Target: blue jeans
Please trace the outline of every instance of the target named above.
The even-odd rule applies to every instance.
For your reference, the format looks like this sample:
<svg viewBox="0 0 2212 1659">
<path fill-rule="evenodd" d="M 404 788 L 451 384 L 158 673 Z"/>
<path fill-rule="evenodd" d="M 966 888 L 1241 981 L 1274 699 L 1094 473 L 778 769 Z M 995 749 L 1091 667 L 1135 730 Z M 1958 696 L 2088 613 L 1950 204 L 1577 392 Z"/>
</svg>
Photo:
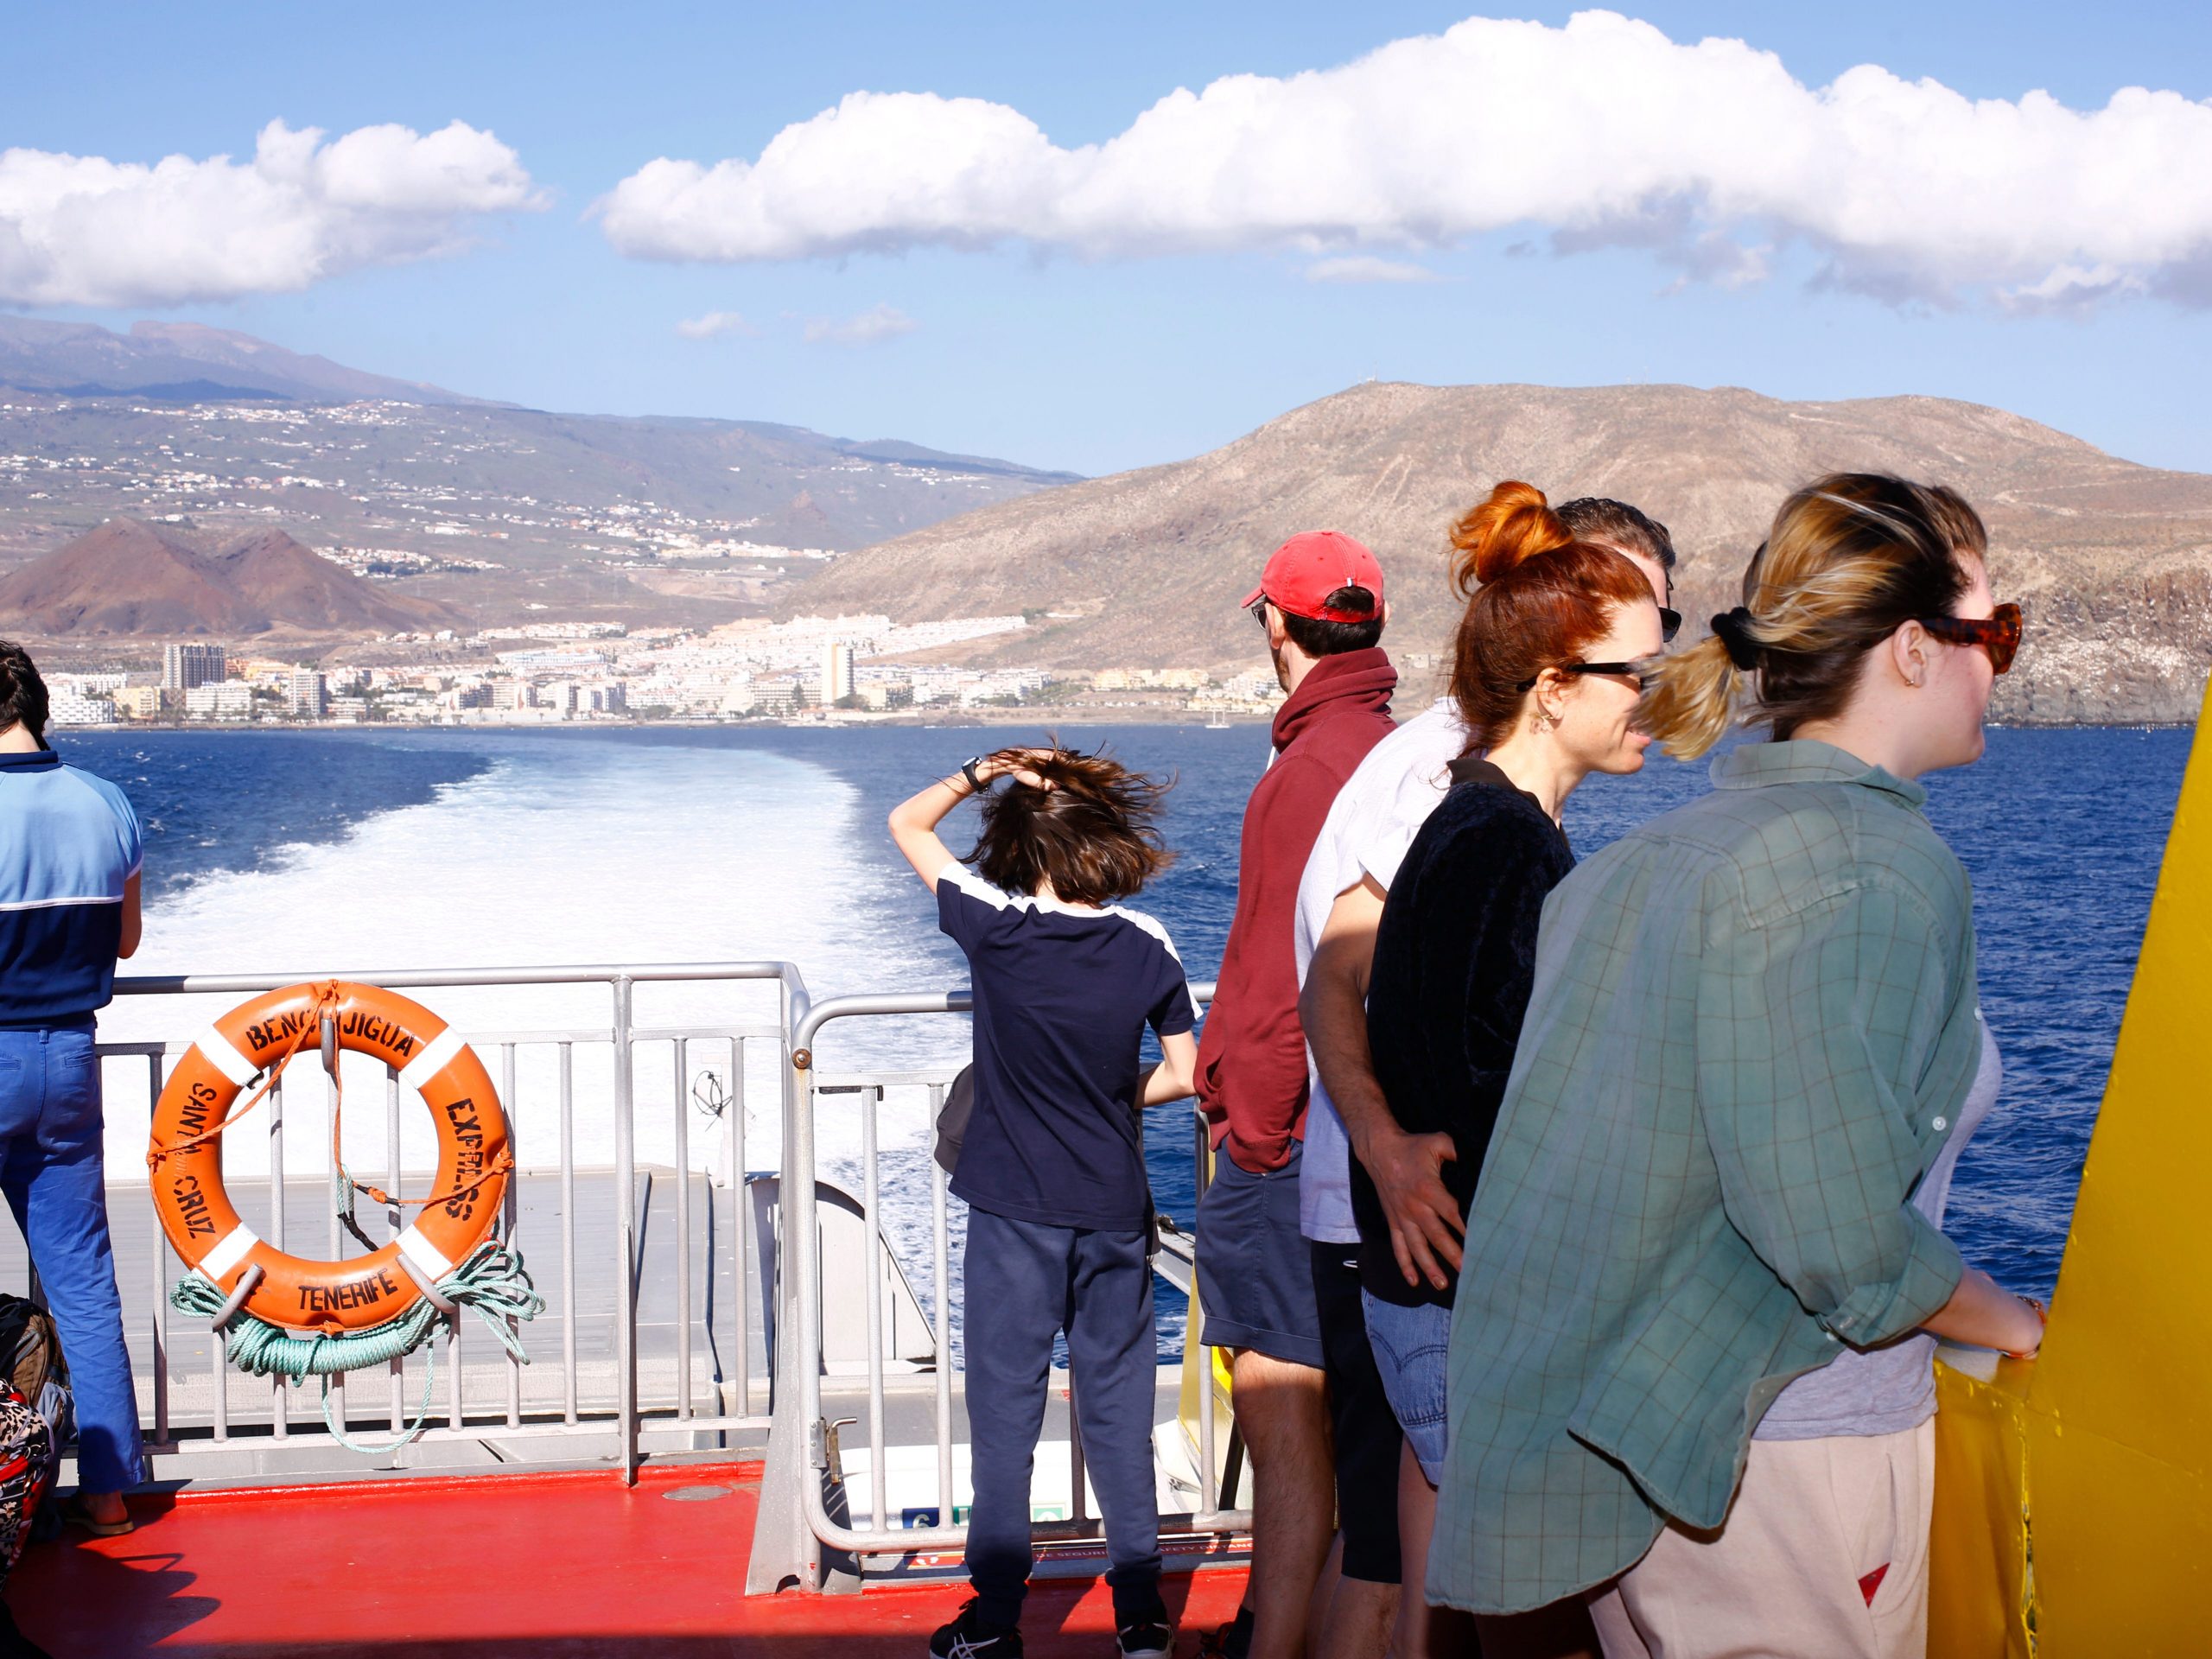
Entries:
<svg viewBox="0 0 2212 1659">
<path fill-rule="evenodd" d="M 1446 1387 L 1452 1307 L 1431 1305 L 1404 1306 L 1383 1301 L 1363 1291 L 1362 1296 L 1369 1338 L 1386 1397 L 1430 1485 L 1440 1485 L 1448 1441 Z"/>
<path fill-rule="evenodd" d="M 91 1023 L 79 1027 L 33 1030 L 0 1030 L 0 1186 L 26 1240 L 57 1328 L 74 1394 L 79 1486 L 94 1493 L 121 1491 L 146 1478 L 105 1201 L 100 1079 Z"/>
<path fill-rule="evenodd" d="M 963 1268 L 963 1325 L 973 1496 L 966 1560 L 982 1618 L 1001 1624 L 1017 1624 L 1034 1558 L 1030 1538 L 1032 1467 L 1043 1421 L 1054 1334 L 1067 1334 L 1077 1427 L 1103 1521 L 1115 1609 L 1124 1619 L 1158 1613 L 1160 1567 L 1152 1433 L 1157 1363 L 1151 1274 L 1143 1232 L 1080 1230 L 1019 1221 L 970 1209 Z"/>
</svg>

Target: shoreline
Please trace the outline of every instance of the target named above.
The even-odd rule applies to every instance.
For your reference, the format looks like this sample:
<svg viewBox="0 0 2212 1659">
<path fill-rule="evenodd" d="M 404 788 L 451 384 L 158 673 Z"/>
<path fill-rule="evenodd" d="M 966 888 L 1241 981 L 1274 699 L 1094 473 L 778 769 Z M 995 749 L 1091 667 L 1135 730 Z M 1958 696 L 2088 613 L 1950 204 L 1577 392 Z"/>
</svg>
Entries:
<svg viewBox="0 0 2212 1659">
<path fill-rule="evenodd" d="M 319 721 L 167 722 L 130 721 L 48 726 L 49 734 L 250 735 L 288 733 L 429 733 L 659 730 L 948 730 L 1005 727 L 1101 726 L 1154 726 L 1229 729 L 1269 727 L 1274 716 L 1254 714 L 1068 707 L 1057 709 L 1001 709 L 967 711 L 950 718 L 920 718 L 906 714 L 857 718 L 843 712 L 833 719 L 781 718 L 756 720 L 607 718 L 544 721 L 488 719 L 463 721 Z M 2197 720 L 2024 721 L 1986 721 L 1988 730 L 2194 730 Z"/>
</svg>

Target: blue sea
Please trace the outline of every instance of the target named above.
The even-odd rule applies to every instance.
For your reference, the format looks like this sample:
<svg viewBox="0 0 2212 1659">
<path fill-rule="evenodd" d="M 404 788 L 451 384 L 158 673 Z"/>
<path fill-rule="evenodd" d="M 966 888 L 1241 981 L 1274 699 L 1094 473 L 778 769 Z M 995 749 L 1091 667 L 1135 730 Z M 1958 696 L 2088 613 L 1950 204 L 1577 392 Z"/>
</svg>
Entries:
<svg viewBox="0 0 2212 1659">
<path fill-rule="evenodd" d="M 531 731 L 56 734 L 67 758 L 123 785 L 147 827 L 148 944 L 134 970 L 236 972 L 580 961 L 791 957 L 816 994 L 957 986 L 963 964 L 881 828 L 892 804 L 976 750 L 1042 734 L 969 728 L 933 729 L 624 728 Z M 1948 1224 L 1970 1259 L 2021 1291 L 2048 1292 L 2053 1283 L 2190 741 L 2183 730 L 1994 730 L 1979 766 L 1930 779 L 1930 816 L 1975 879 L 1983 1007 L 2006 1061 L 2002 1099 L 1961 1163 Z M 1063 741 L 1109 747 L 1129 764 L 1176 779 L 1165 828 L 1178 861 L 1140 903 L 1167 925 L 1194 979 L 1213 976 L 1234 905 L 1240 811 L 1268 751 L 1264 728 L 1061 728 Z M 1569 803 L 1567 830 L 1580 855 L 1704 788 L 1705 769 L 1656 758 L 1638 777 L 1592 779 Z M 964 1022 L 949 1018 L 839 1033 L 836 1065 L 944 1058 L 964 1049 Z M 1152 1114 L 1147 1144 L 1160 1207 L 1188 1223 L 1193 1195 L 1190 1117 L 1180 1109 Z M 927 1128 L 916 1107 L 885 1140 L 887 1191 L 921 1192 Z M 111 1034 L 137 1035 L 173 1014 L 138 998 L 104 1019 Z M 773 1116 L 755 1090 L 747 1161 L 772 1161 Z M 111 1157 L 124 1156 L 143 1122 L 116 1108 Z M 852 1134 L 824 1128 L 824 1155 L 833 1166 L 857 1148 Z M 893 1229 L 918 1244 L 927 1212 L 909 1202 Z M 1179 1319 L 1163 1306 L 1163 1345 L 1179 1343 Z M 502 1008 L 480 1019 L 542 1027 Z"/>
</svg>

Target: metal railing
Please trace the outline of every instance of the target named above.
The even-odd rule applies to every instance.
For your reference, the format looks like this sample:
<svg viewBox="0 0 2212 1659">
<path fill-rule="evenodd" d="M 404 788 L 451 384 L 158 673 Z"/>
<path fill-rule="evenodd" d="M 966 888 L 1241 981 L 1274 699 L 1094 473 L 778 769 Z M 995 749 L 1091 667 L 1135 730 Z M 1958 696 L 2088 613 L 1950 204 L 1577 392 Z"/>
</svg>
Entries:
<svg viewBox="0 0 2212 1659">
<path fill-rule="evenodd" d="M 522 1329 L 532 1358 L 528 1369 L 480 1335 L 469 1354 L 463 1309 L 446 1317 L 433 1340 L 446 1398 L 435 1413 L 418 1382 L 431 1354 L 391 1362 L 383 1388 L 364 1372 L 331 1381 L 328 1414 L 343 1429 L 419 1427 L 406 1452 L 369 1465 L 328 1431 L 321 1398 L 293 1399 L 289 1384 L 235 1374 L 207 1323 L 173 1311 L 169 1288 L 183 1268 L 141 1197 L 147 1257 L 125 1314 L 149 1355 L 149 1446 L 167 1477 L 359 1472 L 449 1462 L 473 1442 L 499 1463 L 613 1462 L 629 1480 L 649 1452 L 712 1451 L 766 1433 L 768 1457 L 748 1586 L 855 1587 L 860 1558 L 960 1548 L 968 1532 L 955 1514 L 955 1357 L 950 1201 L 944 1171 L 928 1158 L 927 1348 L 938 1525 L 891 1525 L 887 1395 L 888 1277 L 907 1268 L 887 1252 L 880 1118 L 887 1088 L 919 1087 L 934 1120 L 951 1071 L 882 1065 L 823 1074 L 814 1053 L 823 1032 L 841 1020 L 968 1014 L 967 992 L 844 996 L 814 1003 L 796 966 L 779 961 L 353 973 L 336 976 L 402 992 L 598 989 L 606 1017 L 539 1028 L 458 1016 L 453 1020 L 494 1073 L 518 1151 L 499 1231 L 524 1243 L 549 1315 Z M 824 1414 L 824 1270 L 817 1186 L 823 1099 L 856 1100 L 862 1273 L 868 1525 L 844 1516 L 836 1429 Z M 343 1191 L 327 1078 L 313 1200 L 295 1195 L 286 1121 L 315 1091 L 308 1071 L 272 1090 L 265 1107 L 269 1164 L 264 1239 L 315 1255 L 299 1210 L 327 1209 L 321 1243 L 334 1259 L 346 1249 Z M 1212 1354 L 1200 1351 L 1195 1510 L 1161 1516 L 1164 1531 L 1205 1535 L 1249 1529 L 1249 1511 L 1220 1509 Z M 639 988 L 738 983 L 773 986 L 772 1017 L 639 1021 Z M 118 997 L 245 997 L 302 982 L 296 974 L 120 978 Z M 773 1186 L 748 1173 L 745 1137 L 747 1070 L 773 1075 L 781 1144 Z M 704 1050 L 728 1077 L 712 1101 L 725 1135 L 719 1184 L 691 1158 L 694 1056 Z M 142 1061 L 149 1107 L 191 1037 L 100 1043 L 105 1062 Z M 385 1185 L 397 1194 L 404 1171 L 405 1103 L 396 1072 L 384 1071 Z M 1078 1433 L 1069 1433 L 1071 1518 L 1036 1526 L 1039 1537 L 1094 1538 Z M 606 1109 L 612 1166 L 588 1165 L 578 1151 L 580 1105 Z M 640 1384 L 641 1307 L 658 1297 L 671 1347 Z M 672 1086 L 664 1109 L 640 1097 L 640 1055 L 665 1049 Z M 652 1185 L 664 1167 L 638 1159 L 640 1129 L 652 1131 L 675 1177 L 664 1202 Z M 1170 1241 L 1162 1276 L 1195 1290 L 1186 1233 Z M 580 1056 L 606 1056 L 604 1095 L 585 1101 L 576 1086 Z M 1203 1121 L 1194 1137 L 1198 1191 L 1208 1176 Z M 590 1199 L 603 1189 L 606 1237 L 595 1236 Z M 251 1186 L 233 1179 L 232 1199 L 247 1214 Z M 529 1147 L 551 1140 L 555 1155 L 533 1164 Z M 595 1282 L 607 1294 L 603 1313 L 585 1306 Z M 584 1351 L 596 1334 L 612 1351 L 603 1362 Z M 382 1218 L 388 1238 L 404 1230 L 396 1207 Z M 198 1031 L 205 1011 L 177 1023 Z"/>
<path fill-rule="evenodd" d="M 385 1399 L 362 1372 L 332 1379 L 328 1417 L 355 1431 L 370 1421 L 397 1435 L 424 1416 L 410 1461 L 435 1462 L 442 1443 L 480 1442 L 498 1462 L 573 1460 L 582 1440 L 614 1440 L 612 1459 L 632 1478 L 648 1444 L 711 1445 L 766 1427 L 748 1338 L 760 1306 L 745 1152 L 747 1059 L 760 1047 L 772 1053 L 772 1075 L 789 1079 L 787 1035 L 810 1006 L 803 979 L 787 962 L 732 962 L 329 974 L 401 991 L 604 988 L 606 1020 L 537 1030 L 459 1026 L 496 1077 L 518 1152 L 499 1224 L 505 1238 L 533 1233 L 530 1265 L 552 1317 L 522 1327 L 532 1362 L 470 1357 L 461 1310 L 442 1319 L 435 1354 L 391 1362 Z M 243 1451 L 252 1471 L 362 1470 L 362 1460 L 333 1439 L 315 1391 L 234 1374 L 207 1323 L 172 1311 L 168 1290 L 183 1266 L 152 1225 L 143 1306 L 126 1289 L 126 1316 L 150 1342 L 149 1449 L 168 1475 L 236 1471 Z M 774 1014 L 750 1022 L 638 1022 L 639 987 L 707 985 L 761 981 L 776 988 Z M 287 1118 L 313 1090 L 291 1084 L 266 1102 L 269 1170 L 265 1239 L 314 1255 L 317 1243 L 292 1224 L 303 1202 L 288 1178 Z M 702 1048 L 729 1076 L 715 1099 L 722 1127 L 725 1219 L 712 1176 L 692 1167 L 692 1057 Z M 302 982 L 305 975 L 125 977 L 116 983 L 118 996 L 248 995 Z M 576 1075 L 579 1056 L 607 1056 L 605 1098 L 612 1165 L 579 1159 Z M 656 1211 L 658 1166 L 647 1166 L 642 1211 L 637 1141 L 649 1124 L 672 1167 L 660 1276 L 645 1280 L 640 1229 Z M 149 1105 L 191 1037 L 99 1045 L 105 1059 L 143 1059 Z M 342 1254 L 340 1175 L 328 1129 L 335 1086 L 326 1078 L 318 1184 L 327 1195 L 327 1253 Z M 654 1355 L 651 1383 L 640 1391 L 640 1300 L 645 1292 L 672 1295 L 669 1353 Z M 403 1176 L 404 1103 L 396 1072 L 385 1071 L 385 1186 L 397 1194 Z M 675 1084 L 668 1109 L 640 1103 L 636 1087 L 641 1054 L 665 1048 Z M 444 1372 L 444 1409 L 435 1410 L 416 1376 L 433 1363 Z M 607 1237 L 593 1238 L 579 1222 L 604 1196 Z M 608 1339 L 608 1360 L 584 1357 L 579 1327 Z M 550 1166 L 531 1167 L 528 1144 L 558 1142 Z M 404 1230 L 397 1207 L 382 1217 L 387 1237 Z M 233 1199 L 246 1210 L 251 1188 L 234 1182 Z M 587 1313 L 585 1303 L 603 1294 L 605 1313 Z M 205 1374 L 186 1356 L 204 1344 Z M 557 1321 L 558 1359 L 545 1330 Z"/>
<path fill-rule="evenodd" d="M 814 1004 L 793 1026 L 790 1054 L 793 1078 L 784 1147 L 785 1267 L 798 1342 L 779 1344 L 776 1411 L 747 1590 L 769 1592 L 794 1578 L 815 1588 L 856 1588 L 860 1557 L 957 1548 L 965 1543 L 968 1528 L 947 1522 L 955 1511 L 952 1355 L 947 1313 L 950 1300 L 947 1176 L 932 1158 L 929 1164 L 932 1243 L 931 1286 L 939 1360 L 934 1379 L 937 1525 L 893 1526 L 888 1513 L 883 1287 L 873 1274 L 867 1280 L 866 1433 L 868 1453 L 869 1525 L 859 1528 L 831 1511 L 842 1484 L 833 1427 L 824 1412 L 821 1351 L 824 1277 L 816 1210 L 817 1098 L 823 1094 L 856 1095 L 860 1103 L 863 1225 L 870 1240 L 881 1236 L 879 1114 L 885 1086 L 899 1081 L 926 1086 L 933 1123 L 946 1077 L 844 1068 L 825 1074 L 815 1052 L 825 1028 L 844 1020 L 970 1013 L 972 999 L 963 992 L 835 996 Z M 1219 1510 L 1211 1348 L 1200 1341 L 1197 1510 L 1162 1514 L 1163 1528 L 1188 1535 L 1249 1531 L 1249 1511 Z M 1069 1449 L 1072 1517 L 1066 1522 L 1033 1523 L 1033 1537 L 1095 1537 L 1099 1525 L 1088 1513 L 1081 1443 L 1071 1402 Z M 1196 1185 L 1204 1192 L 1208 1140 L 1201 1119 L 1196 1139 Z M 1211 999 L 1213 986 L 1193 987 L 1201 1003 Z M 804 1524 L 804 1538 L 789 1538 L 794 1522 Z M 1071 1371 L 1071 1393 L 1081 1384 Z"/>
</svg>

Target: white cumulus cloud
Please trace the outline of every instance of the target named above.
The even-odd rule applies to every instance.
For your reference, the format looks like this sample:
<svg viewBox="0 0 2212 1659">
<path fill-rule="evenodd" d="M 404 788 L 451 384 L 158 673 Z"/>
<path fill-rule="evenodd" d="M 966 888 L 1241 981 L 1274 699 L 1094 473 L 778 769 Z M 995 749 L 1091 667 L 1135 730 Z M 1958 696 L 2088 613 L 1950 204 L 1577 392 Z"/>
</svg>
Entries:
<svg viewBox="0 0 2212 1659">
<path fill-rule="evenodd" d="M 1431 283 L 1439 279 L 1435 272 L 1418 264 L 1368 255 L 1353 255 L 1321 259 L 1306 268 L 1306 278 L 1313 283 L 1345 284 Z"/>
<path fill-rule="evenodd" d="M 726 334 L 735 334 L 744 336 L 755 336 L 760 331 L 741 314 L 734 311 L 712 311 L 694 318 L 679 321 L 676 326 L 676 333 L 686 339 L 702 340 L 712 339 Z"/>
<path fill-rule="evenodd" d="M 806 342 L 858 346 L 876 344 L 911 333 L 918 326 L 915 320 L 899 309 L 887 303 L 880 303 L 848 319 L 811 318 L 804 323 L 804 338 Z"/>
<path fill-rule="evenodd" d="M 597 207 L 607 236 L 626 255 L 659 259 L 745 262 L 1019 243 L 1094 257 L 1269 248 L 1320 253 L 1407 253 L 1516 226 L 1550 232 L 1557 251 L 1640 246 L 1691 281 L 1758 282 L 1785 244 L 1811 248 L 1826 282 L 1886 296 L 1949 302 L 1981 291 L 2027 308 L 2145 288 L 2195 304 L 2212 291 L 2212 105 L 2175 92 L 2124 88 L 2100 109 L 2074 110 L 2042 92 L 1984 100 L 1869 64 L 1816 89 L 1795 79 L 1777 56 L 1732 39 L 1682 42 L 1614 12 L 1586 11 L 1561 27 L 1475 17 L 1436 35 L 1395 41 L 1345 66 L 1280 77 L 1236 75 L 1164 97 L 1105 143 L 1065 149 L 1015 108 L 975 99 L 861 92 L 777 134 L 754 161 L 656 159 L 622 181 Z"/>
<path fill-rule="evenodd" d="M 111 307 L 175 304 L 297 290 L 346 270 L 435 256 L 466 245 L 472 222 L 484 215 L 544 205 L 515 152 L 493 135 L 457 121 L 427 135 L 395 124 L 364 127 L 335 137 L 273 120 L 259 132 L 252 158 L 169 156 L 150 165 L 17 148 L 0 150 L 0 303 Z"/>
</svg>

